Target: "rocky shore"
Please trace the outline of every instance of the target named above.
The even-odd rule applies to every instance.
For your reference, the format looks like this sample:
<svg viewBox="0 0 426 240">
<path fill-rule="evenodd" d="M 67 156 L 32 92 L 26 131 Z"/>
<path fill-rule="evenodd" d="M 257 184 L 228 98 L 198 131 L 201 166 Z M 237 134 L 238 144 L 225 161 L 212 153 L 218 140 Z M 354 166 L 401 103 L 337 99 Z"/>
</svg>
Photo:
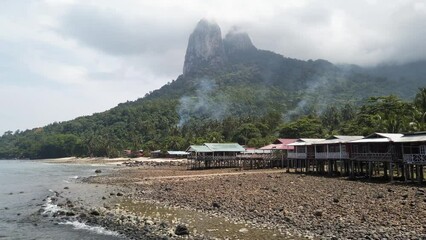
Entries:
<svg viewBox="0 0 426 240">
<path fill-rule="evenodd" d="M 133 167 L 125 167 L 111 173 L 84 179 L 90 185 L 106 186 L 105 193 L 97 198 L 101 206 L 93 208 L 94 205 L 84 206 L 72 203 L 76 214 L 71 216 L 65 212 L 60 214 L 60 218 L 72 218 L 94 225 L 99 225 L 132 239 L 292 239 L 304 238 L 322 239 L 426 239 L 426 226 L 424 222 L 426 215 L 426 195 L 424 186 L 393 183 L 372 183 L 361 181 L 350 181 L 344 178 L 331 178 L 292 173 L 287 173 L 281 170 L 263 170 L 241 171 L 237 169 L 225 169 L 190 171 L 180 164 L 174 165 L 137 165 Z M 66 201 L 61 205 L 67 205 Z"/>
</svg>

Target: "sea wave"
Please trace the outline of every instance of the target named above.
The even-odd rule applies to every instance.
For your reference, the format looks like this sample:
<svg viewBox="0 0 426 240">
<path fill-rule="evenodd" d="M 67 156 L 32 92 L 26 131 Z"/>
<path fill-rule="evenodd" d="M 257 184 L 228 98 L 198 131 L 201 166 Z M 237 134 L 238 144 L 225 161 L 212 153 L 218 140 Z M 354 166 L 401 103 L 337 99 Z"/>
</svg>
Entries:
<svg viewBox="0 0 426 240">
<path fill-rule="evenodd" d="M 120 236 L 120 234 L 114 231 L 108 230 L 102 227 L 96 226 L 90 226 L 84 223 L 77 221 L 66 221 L 68 222 L 60 223 L 61 224 L 68 225 L 72 225 L 75 229 L 79 229 L 86 230 L 94 232 L 98 234 L 108 235 L 115 236 Z"/>
<path fill-rule="evenodd" d="M 49 196 L 46 200 L 46 204 L 44 206 L 44 210 L 43 214 L 53 214 L 61 210 L 63 210 L 57 205 L 52 203 L 52 200 Z"/>
</svg>

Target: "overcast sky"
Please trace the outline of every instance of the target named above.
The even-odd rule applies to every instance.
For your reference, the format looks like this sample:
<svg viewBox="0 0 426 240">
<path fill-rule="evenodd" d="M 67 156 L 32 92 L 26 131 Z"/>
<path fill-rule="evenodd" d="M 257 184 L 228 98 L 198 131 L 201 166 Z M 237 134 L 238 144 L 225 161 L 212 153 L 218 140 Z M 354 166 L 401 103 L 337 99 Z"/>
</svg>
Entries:
<svg viewBox="0 0 426 240">
<path fill-rule="evenodd" d="M 302 59 L 325 59 L 335 63 L 352 63 L 366 66 L 389 62 L 402 63 L 426 58 L 426 0 L 295 0 L 154 0 L 150 1 L 136 0 L 33 0 L 0 0 L 0 135 L 7 130 L 24 130 L 106 110 L 128 100 L 132 101 L 176 78 L 181 73 L 188 36 L 201 18 L 214 19 L 221 27 L 223 37 L 232 26 L 237 26 L 248 33 L 258 48 L 274 51 L 288 57 Z"/>
</svg>

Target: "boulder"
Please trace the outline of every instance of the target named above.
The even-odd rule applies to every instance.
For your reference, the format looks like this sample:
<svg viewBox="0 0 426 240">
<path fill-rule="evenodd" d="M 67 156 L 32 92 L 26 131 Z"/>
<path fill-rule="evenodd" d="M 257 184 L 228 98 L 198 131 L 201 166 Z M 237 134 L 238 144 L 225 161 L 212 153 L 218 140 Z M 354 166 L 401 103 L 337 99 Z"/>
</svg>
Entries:
<svg viewBox="0 0 426 240">
<path fill-rule="evenodd" d="M 189 231 L 187 227 L 184 225 L 180 224 L 178 225 L 177 225 L 174 233 L 179 236 L 184 235 L 189 235 Z"/>
</svg>

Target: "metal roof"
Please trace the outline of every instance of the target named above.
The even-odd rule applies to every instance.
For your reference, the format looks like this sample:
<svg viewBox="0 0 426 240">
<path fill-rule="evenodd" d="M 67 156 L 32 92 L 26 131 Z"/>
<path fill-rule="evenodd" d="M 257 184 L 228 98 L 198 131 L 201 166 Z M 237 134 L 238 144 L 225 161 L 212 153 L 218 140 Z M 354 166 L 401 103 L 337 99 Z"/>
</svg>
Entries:
<svg viewBox="0 0 426 240">
<path fill-rule="evenodd" d="M 266 150 L 293 150 L 294 148 L 294 146 L 291 146 L 287 144 L 293 143 L 297 141 L 297 139 L 287 139 L 281 138 L 276 140 L 275 140 L 273 144 L 270 144 L 262 147 L 259 149 Z"/>
<path fill-rule="evenodd" d="M 366 138 L 362 139 L 349 142 L 351 143 L 380 143 L 391 142 L 389 138 L 373 138 L 367 139 L 369 138 Z"/>
<path fill-rule="evenodd" d="M 213 152 L 244 152 L 245 150 L 242 146 L 237 143 L 205 143 L 204 145 L 208 148 Z"/>
<path fill-rule="evenodd" d="M 399 139 L 398 142 L 426 142 L 426 133 L 422 132 L 423 133 L 411 134 L 404 134 L 404 136 Z"/>
<path fill-rule="evenodd" d="M 186 151 L 189 152 L 212 152 L 212 150 L 210 150 L 207 146 L 203 145 L 190 145 Z"/>
<path fill-rule="evenodd" d="M 396 133 L 374 133 L 369 135 L 364 138 L 359 140 L 351 141 L 351 143 L 369 143 L 388 142 L 399 142 L 399 141 L 403 135 L 404 134 Z"/>
<path fill-rule="evenodd" d="M 190 153 L 183 151 L 168 151 L 166 152 L 170 155 L 187 155 Z"/>
<path fill-rule="evenodd" d="M 303 146 L 315 144 L 316 142 L 320 142 L 326 140 L 326 139 L 307 138 L 301 138 L 299 139 L 295 142 L 287 145 L 292 146 Z"/>
<path fill-rule="evenodd" d="M 346 143 L 357 140 L 362 139 L 365 137 L 363 136 L 349 136 L 339 135 L 335 135 L 331 137 L 326 139 L 326 140 L 313 143 L 316 145 L 325 144 L 333 144 Z"/>
<path fill-rule="evenodd" d="M 270 144 L 265 146 L 264 146 L 259 149 L 264 150 L 293 150 L 294 148 L 294 146 L 290 146 L 282 144 Z"/>
</svg>

